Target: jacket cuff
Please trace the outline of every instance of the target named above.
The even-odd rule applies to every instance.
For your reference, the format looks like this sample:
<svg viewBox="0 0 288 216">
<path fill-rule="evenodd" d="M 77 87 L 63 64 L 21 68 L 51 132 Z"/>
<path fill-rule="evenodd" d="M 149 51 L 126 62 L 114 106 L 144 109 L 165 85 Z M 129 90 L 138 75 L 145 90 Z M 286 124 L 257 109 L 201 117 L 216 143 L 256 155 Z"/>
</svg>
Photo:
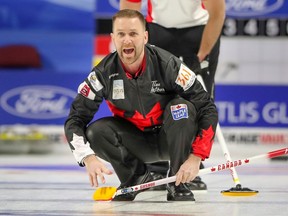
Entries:
<svg viewBox="0 0 288 216">
<path fill-rule="evenodd" d="M 84 150 L 86 151 L 73 151 L 73 154 L 76 160 L 79 165 L 79 166 L 84 167 L 85 165 L 84 166 L 83 161 L 85 158 L 86 157 L 90 155 L 95 154 L 93 150 L 91 148 L 87 148 L 87 149 Z"/>
</svg>

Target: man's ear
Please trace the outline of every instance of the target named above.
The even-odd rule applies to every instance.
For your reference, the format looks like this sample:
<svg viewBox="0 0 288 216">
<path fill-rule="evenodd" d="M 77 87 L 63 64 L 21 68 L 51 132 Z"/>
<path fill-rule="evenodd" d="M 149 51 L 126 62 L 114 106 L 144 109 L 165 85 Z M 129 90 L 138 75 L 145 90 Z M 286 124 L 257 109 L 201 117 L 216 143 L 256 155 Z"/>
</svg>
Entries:
<svg viewBox="0 0 288 216">
<path fill-rule="evenodd" d="M 144 37 L 145 45 L 148 41 L 148 31 L 145 31 L 144 33 Z"/>
<path fill-rule="evenodd" d="M 114 42 L 114 36 L 113 32 L 111 34 L 110 32 L 111 41 L 114 43 L 112 44 L 116 44 Z"/>
</svg>

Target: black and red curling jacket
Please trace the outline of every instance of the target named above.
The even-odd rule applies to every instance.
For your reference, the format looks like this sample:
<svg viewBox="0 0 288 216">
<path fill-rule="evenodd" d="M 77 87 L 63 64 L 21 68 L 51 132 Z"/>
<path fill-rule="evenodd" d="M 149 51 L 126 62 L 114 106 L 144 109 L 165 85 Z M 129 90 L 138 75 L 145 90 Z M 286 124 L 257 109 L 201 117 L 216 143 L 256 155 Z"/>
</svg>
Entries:
<svg viewBox="0 0 288 216">
<path fill-rule="evenodd" d="M 114 52 L 105 57 L 92 71 L 85 80 L 79 85 L 78 94 L 72 103 L 70 113 L 65 123 L 65 134 L 75 157 L 78 163 L 82 166 L 82 161 L 85 156 L 94 153 L 86 139 L 85 132 L 87 125 L 91 122 L 101 103 L 105 100 L 113 114 L 123 118 L 131 122 L 141 130 L 162 124 L 164 110 L 168 102 L 178 95 L 194 104 L 197 111 L 199 128 L 197 137 L 192 144 L 193 153 L 204 159 L 209 157 L 212 145 L 218 119 L 216 107 L 209 95 L 198 81 L 195 74 L 176 57 L 170 53 L 160 48 L 147 44 L 145 47 L 145 54 L 140 75 L 134 78 L 126 73 L 117 52 Z"/>
</svg>

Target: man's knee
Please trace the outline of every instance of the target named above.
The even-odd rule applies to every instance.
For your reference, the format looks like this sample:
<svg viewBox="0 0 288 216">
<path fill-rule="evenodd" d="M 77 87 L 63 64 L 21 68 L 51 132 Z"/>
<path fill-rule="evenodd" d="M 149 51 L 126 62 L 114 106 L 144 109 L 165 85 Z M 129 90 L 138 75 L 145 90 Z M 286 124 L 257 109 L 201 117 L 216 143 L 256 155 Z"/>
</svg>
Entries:
<svg viewBox="0 0 288 216">
<path fill-rule="evenodd" d="M 92 143 L 98 139 L 96 138 L 102 135 L 100 134 L 105 135 L 102 132 L 104 124 L 100 121 L 96 121 L 94 122 L 87 127 L 86 132 L 86 136 L 88 140 L 91 144 L 92 141 Z"/>
<path fill-rule="evenodd" d="M 195 106 L 190 102 L 180 97 L 172 100 L 168 103 L 165 109 L 164 116 L 164 122 L 171 121 L 175 123 L 179 122 L 183 123 L 186 122 L 189 124 L 191 124 L 191 122 L 195 123 L 196 121 L 197 112 Z M 185 120 L 187 121 L 182 121 Z"/>
<path fill-rule="evenodd" d="M 86 135 L 87 139 L 91 145 L 92 148 L 94 148 L 105 145 L 108 143 L 115 145 L 117 145 L 118 141 L 118 136 L 117 134 L 111 125 L 111 118 L 105 118 L 97 120 L 88 126 L 86 130 Z"/>
<path fill-rule="evenodd" d="M 118 131 L 113 127 L 114 121 L 114 119 L 107 117 L 109 118 L 104 118 L 96 121 L 89 125 L 87 129 L 86 130 L 86 137 L 90 144 L 90 147 L 95 151 L 97 155 L 106 160 L 109 161 L 114 158 L 118 158 L 117 160 L 121 161 L 121 158 L 123 158 L 127 157 L 128 153 L 127 151 L 121 143 L 121 139 L 117 133 L 116 131 Z"/>
</svg>

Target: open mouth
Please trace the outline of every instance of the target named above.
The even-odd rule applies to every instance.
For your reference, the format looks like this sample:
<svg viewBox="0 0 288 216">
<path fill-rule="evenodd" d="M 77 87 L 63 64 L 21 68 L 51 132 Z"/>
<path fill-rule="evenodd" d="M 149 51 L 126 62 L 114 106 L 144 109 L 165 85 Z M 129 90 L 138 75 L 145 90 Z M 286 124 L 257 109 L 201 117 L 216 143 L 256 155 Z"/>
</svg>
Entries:
<svg viewBox="0 0 288 216">
<path fill-rule="evenodd" d="M 135 48 L 132 48 L 128 49 L 123 49 L 123 51 L 125 54 L 129 54 L 133 53 L 134 49 Z"/>
</svg>

